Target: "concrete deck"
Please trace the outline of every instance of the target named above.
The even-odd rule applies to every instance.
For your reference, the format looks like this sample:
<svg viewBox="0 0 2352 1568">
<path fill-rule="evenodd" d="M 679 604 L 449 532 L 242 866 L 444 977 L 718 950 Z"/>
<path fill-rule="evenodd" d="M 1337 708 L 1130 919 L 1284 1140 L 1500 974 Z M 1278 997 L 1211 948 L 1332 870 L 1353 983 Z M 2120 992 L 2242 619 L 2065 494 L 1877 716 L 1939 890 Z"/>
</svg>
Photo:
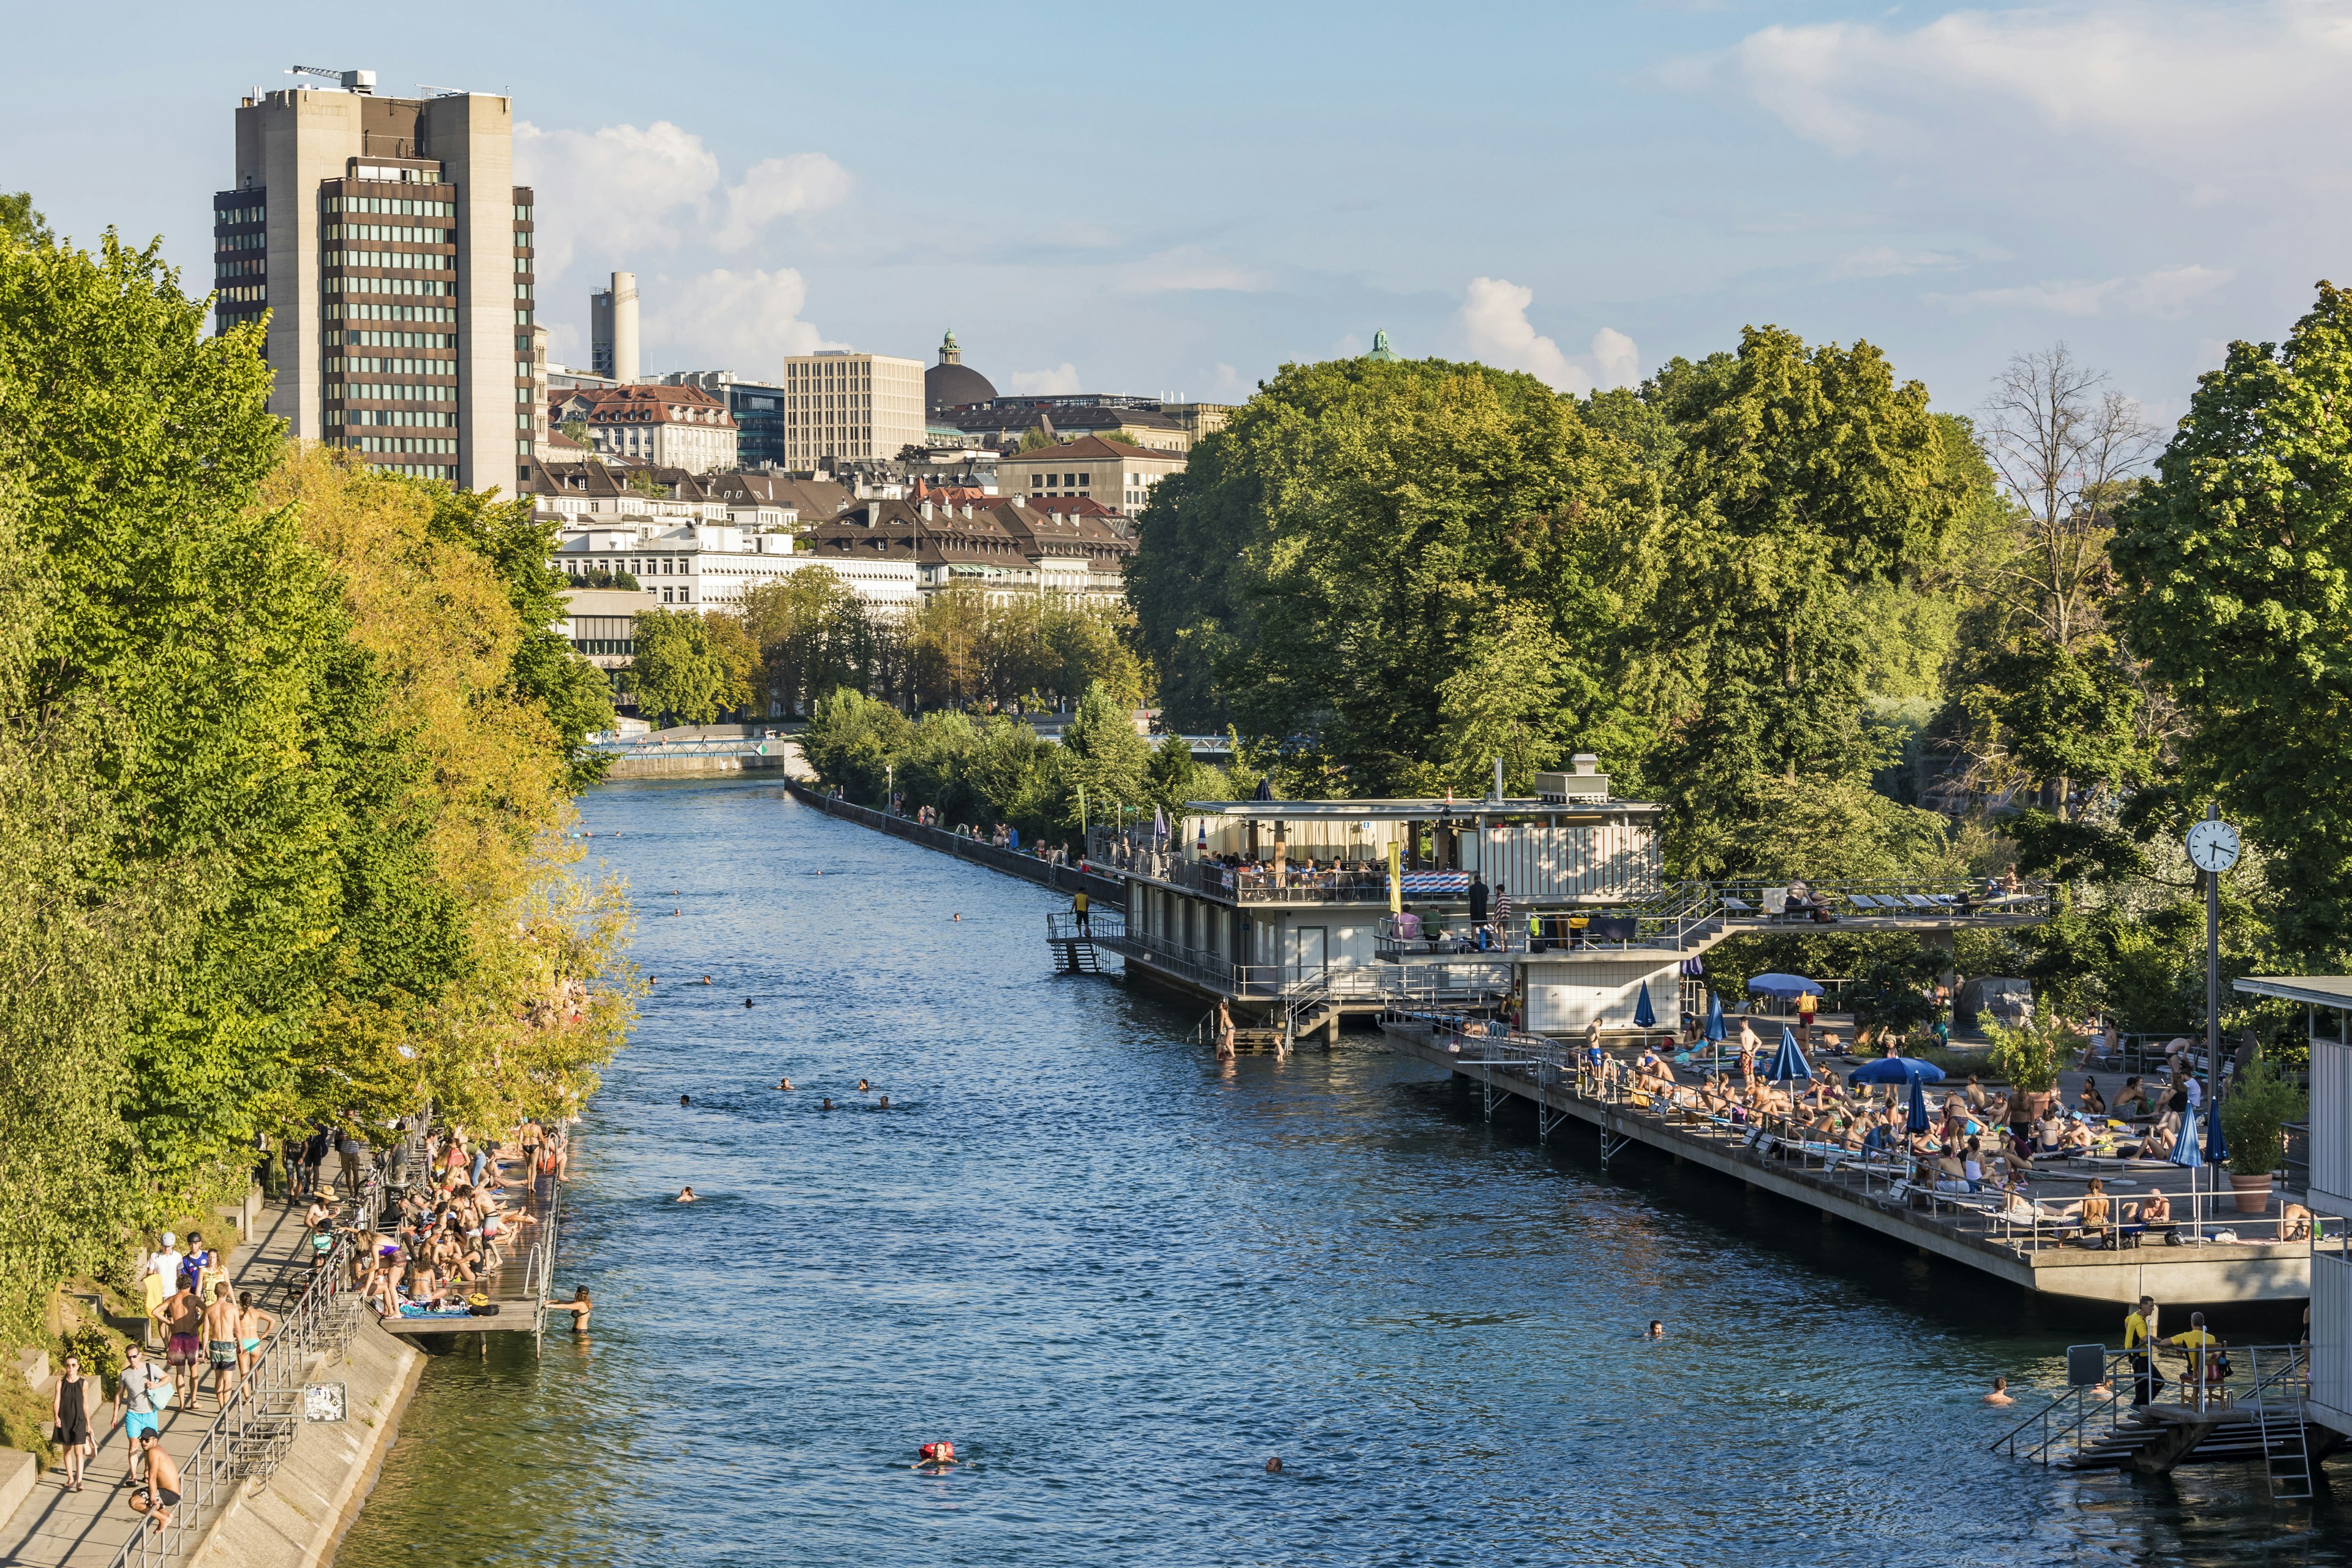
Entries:
<svg viewBox="0 0 2352 1568">
<path fill-rule="evenodd" d="M 2146 1293 L 2171 1306 L 2303 1300 L 2309 1295 L 2309 1244 L 2147 1246 L 2117 1252 L 2052 1246 L 2028 1252 L 1967 1231 L 1957 1221 L 1903 1205 L 1852 1177 L 1802 1170 L 1733 1143 L 1685 1132 L 1646 1110 L 1583 1100 L 1559 1086 L 1541 1086 L 1507 1070 L 1464 1060 L 1437 1045 L 1426 1026 L 1383 1024 L 1383 1032 L 1402 1055 L 1638 1142 L 2031 1290 L 2084 1300 L 2128 1304 Z"/>
</svg>

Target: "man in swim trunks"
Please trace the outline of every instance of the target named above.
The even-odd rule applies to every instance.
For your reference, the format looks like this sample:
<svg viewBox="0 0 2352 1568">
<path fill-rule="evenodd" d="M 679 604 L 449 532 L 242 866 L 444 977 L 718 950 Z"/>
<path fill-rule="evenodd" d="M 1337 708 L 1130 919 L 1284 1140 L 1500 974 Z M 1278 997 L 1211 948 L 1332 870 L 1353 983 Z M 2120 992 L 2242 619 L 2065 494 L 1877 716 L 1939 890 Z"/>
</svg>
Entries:
<svg viewBox="0 0 2352 1568">
<path fill-rule="evenodd" d="M 204 1308 L 193 1289 L 184 1286 L 159 1309 L 167 1331 L 166 1362 L 173 1380 L 180 1388 L 183 1406 L 193 1407 L 199 1374 L 196 1367 L 203 1352 L 198 1331 L 203 1324 Z"/>
<path fill-rule="evenodd" d="M 181 1502 L 180 1478 L 176 1466 L 162 1444 L 160 1434 L 151 1429 L 142 1436 L 141 1447 L 147 1464 L 147 1477 L 144 1495 L 133 1494 L 131 1507 L 153 1519 L 160 1530 L 167 1530 L 172 1522 L 171 1510 Z"/>
<path fill-rule="evenodd" d="M 123 1486 L 141 1485 L 141 1436 L 157 1431 L 161 1413 L 167 1404 L 171 1376 L 164 1367 L 147 1361 L 142 1346 L 133 1342 L 125 1348 L 125 1367 L 119 1379 L 117 1397 L 126 1439 L 127 1471 Z"/>
<path fill-rule="evenodd" d="M 228 1283 L 224 1279 L 215 1285 L 214 1299 L 205 1308 L 202 1319 L 206 1354 L 212 1372 L 216 1411 L 225 1406 L 227 1376 L 238 1370 L 240 1360 L 240 1332 L 239 1313 Z"/>
</svg>

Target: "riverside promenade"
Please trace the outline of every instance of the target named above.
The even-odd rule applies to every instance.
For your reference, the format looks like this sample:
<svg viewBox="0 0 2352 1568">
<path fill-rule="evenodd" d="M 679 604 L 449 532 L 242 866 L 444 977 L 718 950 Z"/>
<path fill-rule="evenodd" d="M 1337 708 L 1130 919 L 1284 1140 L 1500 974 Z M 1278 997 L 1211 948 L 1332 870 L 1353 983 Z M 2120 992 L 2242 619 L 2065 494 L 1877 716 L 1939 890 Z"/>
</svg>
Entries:
<svg viewBox="0 0 2352 1568">
<path fill-rule="evenodd" d="M 1564 1042 L 1523 1036 L 1469 1032 L 1461 1019 L 1393 1014 L 1380 1027 L 1401 1055 L 1481 1085 L 1488 1114 L 1513 1098 L 1530 1105 L 1546 1139 L 1570 1123 L 1594 1129 L 1606 1159 L 1637 1143 L 1818 1211 L 1824 1222 L 1843 1220 L 2031 1290 L 2087 1301 L 2128 1304 L 2147 1294 L 2175 1309 L 2181 1305 L 2294 1301 L 2309 1296 L 2311 1242 L 2273 1240 L 2277 1221 L 2237 1214 L 2228 1200 L 2189 1199 L 2189 1172 L 2158 1162 L 2071 1160 L 2037 1172 L 2030 1215 L 2005 1210 L 1988 1195 L 1940 1191 L 1906 1160 L 1874 1159 L 1678 1106 L 1664 1106 L 1617 1083 L 1596 1083 Z M 2148 1236 L 2122 1249 L 2093 1249 L 2075 1244 L 2063 1207 L 2082 1195 L 2095 1176 L 2125 1201 L 2160 1183 L 2175 1202 L 2179 1246 Z"/>
<path fill-rule="evenodd" d="M 825 813 L 953 857 L 1054 889 L 1074 893 L 1084 889 L 1098 908 L 1121 909 L 1127 893 L 1123 883 L 1076 865 L 1058 864 L 1028 855 L 829 796 L 810 784 L 790 778 L 785 785 L 796 798 Z"/>
<path fill-rule="evenodd" d="M 215 1411 L 208 1370 L 192 1405 L 176 1400 L 159 1423 L 165 1448 L 181 1470 L 183 1500 L 170 1531 L 158 1531 L 128 1505 L 128 1451 L 118 1405 L 108 1400 L 97 1423 L 99 1451 L 86 1465 L 84 1491 L 68 1491 L 60 1463 L 38 1470 L 33 1455 L 0 1450 L 0 1568 L 138 1568 L 202 1560 L 243 1568 L 310 1568 L 331 1558 L 335 1544 L 362 1505 L 427 1359 L 413 1336 L 498 1328 L 539 1334 L 554 1247 L 559 1191 L 534 1184 L 511 1157 L 499 1163 L 500 1177 L 528 1200 L 516 1207 L 537 1220 L 536 1237 L 505 1263 L 492 1285 L 504 1308 L 499 1317 L 380 1320 L 351 1284 L 354 1237 L 365 1222 L 394 1223 L 380 1207 L 378 1176 L 368 1177 L 361 1205 L 345 1215 L 328 1264 L 314 1270 L 303 1202 L 269 1203 L 228 1261 L 231 1282 L 279 1321 L 250 1377 Z M 405 1163 L 412 1180 L 426 1174 L 421 1155 Z M 52 1366 L 36 1389 L 46 1395 L 58 1372 Z M 324 1389 L 327 1406 L 312 1409 L 312 1395 Z"/>
</svg>

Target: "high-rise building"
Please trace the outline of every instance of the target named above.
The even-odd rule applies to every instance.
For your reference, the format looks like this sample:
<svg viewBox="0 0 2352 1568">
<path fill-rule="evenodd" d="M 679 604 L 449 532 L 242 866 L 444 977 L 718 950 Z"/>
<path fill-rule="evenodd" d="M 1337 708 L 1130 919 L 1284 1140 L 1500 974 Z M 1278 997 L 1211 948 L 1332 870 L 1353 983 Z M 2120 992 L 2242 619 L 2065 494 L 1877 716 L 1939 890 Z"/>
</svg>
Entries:
<svg viewBox="0 0 2352 1568">
<path fill-rule="evenodd" d="M 269 314 L 266 352 L 274 377 L 270 405 L 296 436 L 356 450 L 373 466 L 478 488 L 512 489 L 533 444 L 532 193 L 511 183 L 511 100 L 494 95 L 456 93 L 423 100 L 375 97 L 373 72 L 344 71 L 340 89 L 288 89 L 245 99 L 236 114 L 235 185 L 215 195 L 218 328 Z"/>
<path fill-rule="evenodd" d="M 820 458 L 892 458 L 907 447 L 925 445 L 927 435 L 924 365 L 917 360 L 844 351 L 830 351 L 784 359 L 784 431 L 787 468 L 809 470 Z"/>
<path fill-rule="evenodd" d="M 638 295 L 633 272 L 613 272 L 609 287 L 590 295 L 592 331 L 592 368 L 599 374 L 611 377 L 620 385 L 634 384 L 638 379 L 640 370 Z"/>
</svg>

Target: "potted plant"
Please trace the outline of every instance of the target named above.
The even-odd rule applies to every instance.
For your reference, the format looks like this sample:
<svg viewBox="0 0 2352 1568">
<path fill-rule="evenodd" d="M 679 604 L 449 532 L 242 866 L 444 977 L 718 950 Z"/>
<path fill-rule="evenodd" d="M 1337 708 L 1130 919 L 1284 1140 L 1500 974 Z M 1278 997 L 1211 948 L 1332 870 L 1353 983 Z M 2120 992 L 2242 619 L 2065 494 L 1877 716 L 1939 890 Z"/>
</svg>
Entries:
<svg viewBox="0 0 2352 1568">
<path fill-rule="evenodd" d="M 2300 1119 L 2307 1110 L 2307 1096 L 2285 1075 L 2259 1056 L 2250 1064 L 2219 1104 L 2223 1132 L 2229 1146 L 2228 1163 L 2240 1213 L 2263 1214 L 2268 1209 L 2274 1172 L 2284 1163 L 2284 1129 L 2286 1122 Z"/>
<path fill-rule="evenodd" d="M 1991 1045 L 1987 1060 L 1993 1076 L 2009 1083 L 2016 1093 L 2026 1098 L 2026 1106 L 2036 1110 L 2045 1106 L 2056 1085 L 2065 1055 L 2073 1043 L 2073 1036 L 2053 1017 L 2029 1018 L 2015 1028 L 1985 1018 L 1982 1027 Z"/>
</svg>

